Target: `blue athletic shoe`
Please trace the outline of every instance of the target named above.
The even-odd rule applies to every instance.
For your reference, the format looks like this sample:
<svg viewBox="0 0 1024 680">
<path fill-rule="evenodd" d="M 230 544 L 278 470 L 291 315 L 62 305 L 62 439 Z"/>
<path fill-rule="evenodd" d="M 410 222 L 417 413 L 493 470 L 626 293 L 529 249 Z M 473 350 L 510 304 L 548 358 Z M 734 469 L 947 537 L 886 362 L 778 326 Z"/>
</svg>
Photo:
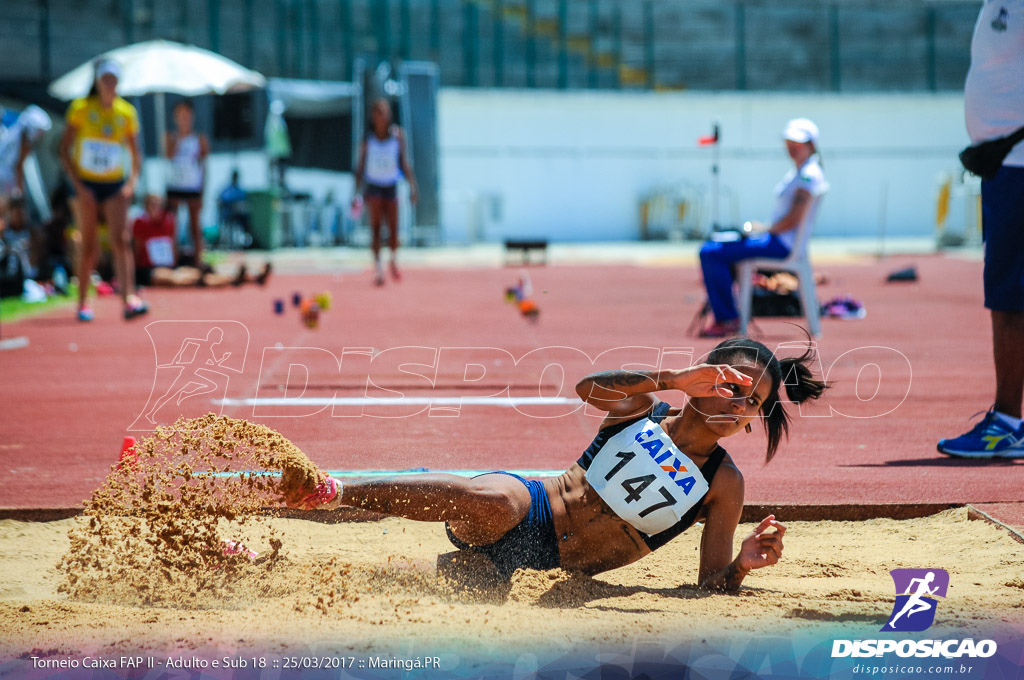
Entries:
<svg viewBox="0 0 1024 680">
<path fill-rule="evenodd" d="M 1015 430 L 993 411 L 989 411 L 981 421 L 970 431 L 956 438 L 940 440 L 937 446 L 938 451 L 946 455 L 969 458 L 1024 458 L 1024 426 Z"/>
</svg>

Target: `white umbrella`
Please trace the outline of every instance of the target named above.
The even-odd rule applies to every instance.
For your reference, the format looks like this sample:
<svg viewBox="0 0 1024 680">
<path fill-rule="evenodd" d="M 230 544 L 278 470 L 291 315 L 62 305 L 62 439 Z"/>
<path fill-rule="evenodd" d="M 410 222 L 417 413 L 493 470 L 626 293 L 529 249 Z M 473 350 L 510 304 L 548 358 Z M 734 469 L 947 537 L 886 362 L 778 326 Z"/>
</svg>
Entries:
<svg viewBox="0 0 1024 680">
<path fill-rule="evenodd" d="M 115 49 L 102 54 L 74 69 L 51 83 L 47 91 L 57 99 L 67 100 L 87 96 L 94 79 L 94 65 L 95 61 L 110 60 L 117 62 L 122 69 L 117 88 L 120 96 L 139 96 L 156 93 L 156 119 L 157 137 L 162 157 L 166 126 L 163 93 L 171 93 L 186 96 L 240 92 L 266 86 L 266 79 L 260 74 L 216 53 L 194 46 L 163 40 L 152 40 Z"/>
<path fill-rule="evenodd" d="M 152 93 L 171 93 L 190 96 L 236 92 L 265 87 L 266 81 L 262 75 L 216 53 L 197 47 L 164 40 L 153 40 L 111 50 L 83 64 L 51 83 L 48 90 L 51 95 L 62 100 L 69 100 L 87 95 L 94 78 L 94 63 L 98 60 L 113 60 L 121 66 L 122 74 L 118 81 L 118 93 L 123 96 L 139 96 Z"/>
</svg>

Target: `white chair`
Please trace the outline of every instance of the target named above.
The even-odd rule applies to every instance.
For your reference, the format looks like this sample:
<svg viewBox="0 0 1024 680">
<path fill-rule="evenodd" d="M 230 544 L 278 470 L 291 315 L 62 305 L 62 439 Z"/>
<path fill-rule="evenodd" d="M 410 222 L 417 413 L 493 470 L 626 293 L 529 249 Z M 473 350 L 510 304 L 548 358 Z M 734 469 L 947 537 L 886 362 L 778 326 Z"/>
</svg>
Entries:
<svg viewBox="0 0 1024 680">
<path fill-rule="evenodd" d="M 814 338 L 821 337 L 820 309 L 817 299 L 814 276 L 808 252 L 808 244 L 821 200 L 820 195 L 811 208 L 811 212 L 798 229 L 792 250 L 785 259 L 763 258 L 753 258 L 737 262 L 738 296 L 740 319 L 740 335 L 746 335 L 751 318 L 753 291 L 752 277 L 758 268 L 787 271 L 797 276 L 799 283 L 799 294 L 804 315 L 807 320 L 810 332 Z"/>
</svg>

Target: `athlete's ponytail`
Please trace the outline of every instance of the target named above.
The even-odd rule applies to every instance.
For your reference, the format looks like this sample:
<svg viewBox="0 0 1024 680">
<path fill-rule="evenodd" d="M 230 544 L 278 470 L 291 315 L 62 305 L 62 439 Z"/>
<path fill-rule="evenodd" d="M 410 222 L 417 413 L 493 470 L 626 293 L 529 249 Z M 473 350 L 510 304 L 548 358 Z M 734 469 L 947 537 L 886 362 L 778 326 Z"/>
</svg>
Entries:
<svg viewBox="0 0 1024 680">
<path fill-rule="evenodd" d="M 811 399 L 818 399 L 830 385 L 821 380 L 815 379 L 809 366 L 815 355 L 810 347 L 802 356 L 780 360 L 762 343 L 746 338 L 733 338 L 720 343 L 708 356 L 707 362 L 711 364 L 728 364 L 743 358 L 764 369 L 772 382 L 770 392 L 761 407 L 761 416 L 767 439 L 766 464 L 773 458 L 782 439 L 788 435 L 790 417 L 780 399 L 780 387 L 784 384 L 788 400 L 799 404 Z"/>
</svg>

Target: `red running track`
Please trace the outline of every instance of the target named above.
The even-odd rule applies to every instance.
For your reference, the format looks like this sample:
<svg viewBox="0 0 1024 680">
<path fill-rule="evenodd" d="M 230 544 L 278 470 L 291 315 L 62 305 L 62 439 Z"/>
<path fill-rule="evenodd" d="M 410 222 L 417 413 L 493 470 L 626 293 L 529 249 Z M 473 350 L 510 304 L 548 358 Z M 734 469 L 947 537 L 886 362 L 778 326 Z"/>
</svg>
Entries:
<svg viewBox="0 0 1024 680">
<path fill-rule="evenodd" d="M 375 406 L 357 418 L 359 407 L 331 408 L 215 404 L 213 398 L 365 396 L 367 373 L 376 386 L 412 396 L 487 396 L 509 385 L 512 395 L 558 395 L 562 374 L 542 367 L 556 361 L 564 370 L 563 396 L 573 397 L 572 384 L 589 371 L 620 367 L 625 362 L 657 363 L 662 348 L 683 348 L 665 361 L 688 364 L 687 347 L 699 357 L 715 344 L 685 335 L 703 293 L 696 268 L 562 266 L 531 270 L 541 321 L 531 325 L 503 300 L 504 289 L 516 281 L 516 269 L 409 269 L 402 282 L 375 289 L 365 273 L 276 276 L 265 289 L 149 291 L 150 319 L 124 323 L 112 298 L 98 301 L 96 322 L 79 325 L 67 309 L 2 327 L 4 336 L 27 335 L 30 347 L 0 353 L 0 506 L 8 508 L 63 508 L 79 506 L 116 461 L 122 439 L 153 397 L 165 393 L 178 369 L 155 366 L 170 363 L 185 337 L 204 339 L 214 326 L 226 331 L 218 352 L 233 352 L 212 378 L 213 392 L 166 404 L 154 414 L 158 423 L 213 410 L 262 422 L 284 433 L 324 469 L 565 469 L 591 440 L 599 421 L 573 403 L 514 408 L 480 405 L 430 412 L 422 406 Z M 992 403 L 994 374 L 988 316 L 981 303 L 981 263 L 939 255 L 818 266 L 830 281 L 818 291 L 823 300 L 846 292 L 864 301 L 869 314 L 862 321 L 825 321 L 819 348 L 822 365 L 836 385 L 827 398 L 795 419 L 789 441 L 770 465 L 763 465 L 764 435 L 738 435 L 724 442 L 746 475 L 747 503 L 801 505 L 971 503 L 1017 528 L 1024 528 L 1024 460 L 968 461 L 946 458 L 935 451 L 936 440 L 968 430 L 971 415 Z M 303 327 L 289 301 L 294 290 L 312 294 L 330 289 L 334 307 L 322 315 L 318 331 Z M 796 327 L 780 321 L 761 320 L 759 337 L 770 346 L 802 338 Z M 885 284 L 886 273 L 914 263 L 920 271 L 919 283 Z M 345 356 L 340 369 L 332 356 L 357 347 L 388 350 L 370 362 L 366 355 Z M 442 351 L 438 368 L 400 364 L 434 364 L 437 348 L 492 348 Z M 286 315 L 271 312 L 274 298 L 286 300 Z M 399 395 L 371 389 L 374 396 Z"/>
</svg>

